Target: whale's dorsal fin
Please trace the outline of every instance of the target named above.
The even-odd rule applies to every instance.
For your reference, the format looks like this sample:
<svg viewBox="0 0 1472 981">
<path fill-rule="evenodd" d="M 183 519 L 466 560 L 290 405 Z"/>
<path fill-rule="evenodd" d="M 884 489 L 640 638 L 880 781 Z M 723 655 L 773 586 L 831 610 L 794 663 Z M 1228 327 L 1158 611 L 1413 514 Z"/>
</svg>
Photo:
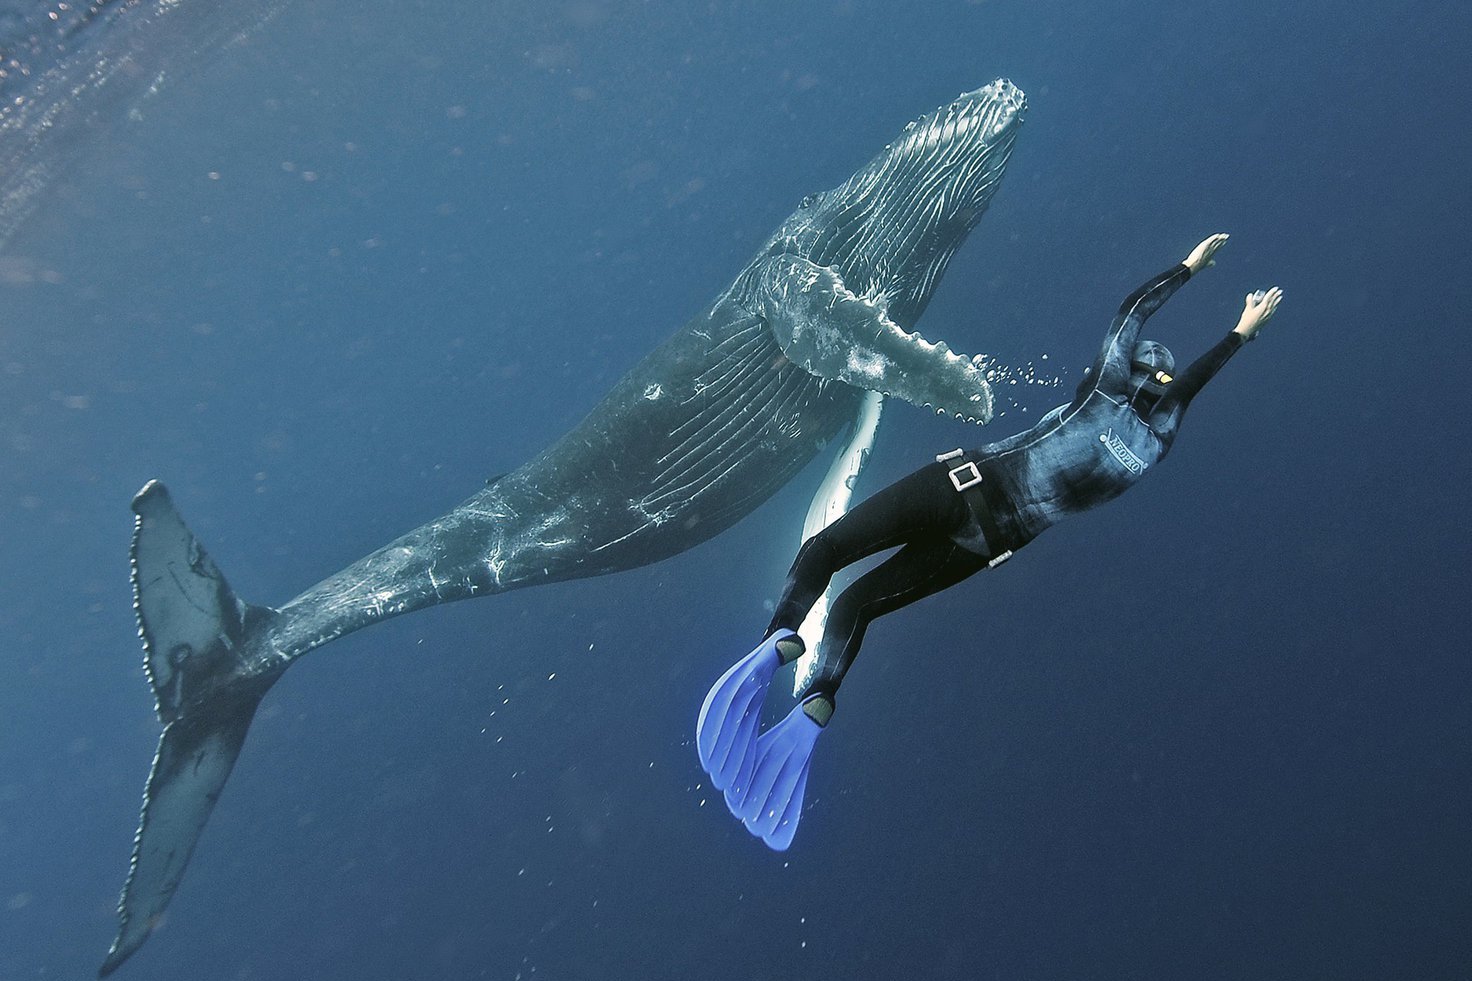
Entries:
<svg viewBox="0 0 1472 981">
<path fill-rule="evenodd" d="M 767 324 L 787 357 L 814 375 L 935 409 L 940 413 L 981 423 L 991 420 L 993 395 L 983 372 L 970 360 L 952 352 L 944 342 L 933 344 L 916 334 L 906 332 L 890 318 L 883 298 L 859 296 L 847 287 L 838 271 L 789 253 L 767 259 L 758 271 L 755 307 Z"/>
</svg>

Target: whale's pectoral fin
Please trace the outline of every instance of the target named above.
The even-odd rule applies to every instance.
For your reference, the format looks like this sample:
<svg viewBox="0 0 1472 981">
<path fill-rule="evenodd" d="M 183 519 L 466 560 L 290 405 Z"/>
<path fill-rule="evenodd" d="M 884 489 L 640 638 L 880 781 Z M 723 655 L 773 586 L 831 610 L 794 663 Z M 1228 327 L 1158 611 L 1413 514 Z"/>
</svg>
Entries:
<svg viewBox="0 0 1472 981">
<path fill-rule="evenodd" d="M 135 606 L 145 650 L 145 667 L 165 726 L 145 789 L 141 819 L 119 908 L 120 930 L 99 973 L 105 977 L 141 946 L 162 916 L 179 883 L 192 852 L 236 760 L 258 703 L 280 672 L 244 673 L 242 655 L 247 639 L 274 611 L 241 603 L 203 549 L 179 517 L 162 485 L 151 481 L 133 502 L 137 518 L 132 554 Z"/>
<path fill-rule="evenodd" d="M 944 342 L 932 344 L 917 333 L 907 333 L 888 317 L 882 298 L 860 297 L 847 288 L 838 272 L 789 253 L 770 258 L 758 269 L 757 312 L 765 319 L 786 356 L 815 375 L 936 409 L 940 413 L 980 423 L 988 422 L 993 414 L 993 396 L 984 374 L 968 359 L 952 352 Z"/>
<path fill-rule="evenodd" d="M 884 400 L 879 394 L 870 392 L 864 395 L 858 416 L 849 433 L 847 443 L 839 452 L 810 504 L 802 534 L 803 543 L 847 513 L 858 481 L 870 457 L 875 440 Z M 806 650 L 795 663 L 793 690 L 795 696 L 801 695 L 817 674 L 821 641 L 825 630 L 831 600 L 840 590 L 831 584 L 815 601 L 798 631 Z"/>
</svg>

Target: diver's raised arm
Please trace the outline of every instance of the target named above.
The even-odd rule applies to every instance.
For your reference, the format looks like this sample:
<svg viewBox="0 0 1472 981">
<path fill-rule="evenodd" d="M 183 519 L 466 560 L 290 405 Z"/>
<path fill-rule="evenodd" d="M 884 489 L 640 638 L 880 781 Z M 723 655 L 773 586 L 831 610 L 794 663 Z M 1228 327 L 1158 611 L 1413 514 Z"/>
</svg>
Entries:
<svg viewBox="0 0 1472 981">
<path fill-rule="evenodd" d="M 1086 377 L 1086 386 L 1118 391 L 1125 387 L 1130 376 L 1132 355 L 1145 321 L 1192 275 L 1211 264 L 1213 255 L 1229 237 L 1223 232 L 1208 237 L 1196 246 L 1183 262 L 1155 276 L 1130 294 L 1121 305 L 1094 365 Z"/>
<path fill-rule="evenodd" d="M 1283 296 L 1282 288 L 1274 286 L 1265 291 L 1258 290 L 1246 295 L 1243 312 L 1233 332 L 1242 336 L 1244 341 L 1253 340 L 1262 327 L 1273 315 Z"/>
<path fill-rule="evenodd" d="M 1229 235 L 1225 233 L 1216 233 L 1206 238 L 1195 247 L 1182 264 L 1194 275 L 1198 273 L 1203 269 L 1214 264 L 1213 256 L 1228 239 Z"/>
<path fill-rule="evenodd" d="M 1185 411 L 1194 397 L 1241 347 L 1256 337 L 1265 322 L 1272 317 L 1284 293 L 1277 286 L 1247 294 L 1243 312 L 1236 327 L 1211 349 L 1193 362 L 1185 371 L 1171 382 L 1150 418 L 1150 425 L 1168 445 L 1175 435 Z"/>
</svg>

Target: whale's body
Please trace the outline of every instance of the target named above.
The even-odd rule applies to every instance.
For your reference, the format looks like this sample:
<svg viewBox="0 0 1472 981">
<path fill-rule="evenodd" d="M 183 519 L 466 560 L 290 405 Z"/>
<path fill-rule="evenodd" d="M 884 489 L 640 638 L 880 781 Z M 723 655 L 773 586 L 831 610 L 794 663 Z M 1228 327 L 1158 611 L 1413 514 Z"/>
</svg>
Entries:
<svg viewBox="0 0 1472 981">
<path fill-rule="evenodd" d="M 583 422 L 524 466 L 492 482 L 458 507 L 376 551 L 275 609 L 242 603 L 180 518 L 162 484 L 150 482 L 134 500 L 133 582 L 145 665 L 165 728 L 145 792 L 143 813 L 119 910 L 121 929 L 101 972 L 107 975 L 142 944 L 174 893 L 200 833 L 228 776 L 260 699 L 291 662 L 321 644 L 385 618 L 454 600 L 637 567 L 683 551 L 727 528 L 773 494 L 857 420 L 873 393 L 891 394 L 981 423 L 991 418 L 990 390 L 973 363 L 911 333 L 950 257 L 976 223 L 999 183 L 1025 108 L 1022 92 L 1000 79 L 923 117 L 839 188 L 806 199 L 704 312 L 628 372 Z"/>
</svg>

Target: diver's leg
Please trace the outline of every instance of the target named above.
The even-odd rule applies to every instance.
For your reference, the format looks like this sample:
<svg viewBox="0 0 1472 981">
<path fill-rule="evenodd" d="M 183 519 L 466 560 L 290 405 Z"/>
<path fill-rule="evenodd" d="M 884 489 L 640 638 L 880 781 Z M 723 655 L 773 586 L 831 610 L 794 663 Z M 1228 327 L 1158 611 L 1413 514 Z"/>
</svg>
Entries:
<svg viewBox="0 0 1472 981">
<path fill-rule="evenodd" d="M 767 636 L 752 652 L 727 671 L 708 693 L 697 720 L 697 752 L 715 787 L 723 791 L 727 807 L 773 848 L 787 848 L 800 811 L 808 762 L 817 735 L 831 713 L 832 701 L 822 695 L 806 701 L 774 727 L 758 736 L 762 702 L 778 667 L 801 656 L 804 646 L 795 632 L 836 570 L 866 555 L 906 543 L 906 548 L 879 568 L 901 569 L 903 578 L 888 590 L 895 593 L 925 574 L 931 558 L 912 570 L 896 559 L 949 544 L 946 536 L 962 527 L 967 517 L 965 502 L 950 483 L 945 466 L 934 463 L 885 488 L 811 538 L 799 552 Z M 913 542 L 936 543 L 924 549 Z"/>
<path fill-rule="evenodd" d="M 985 560 L 939 535 L 913 541 L 844 591 L 835 603 L 819 651 L 819 672 L 814 682 L 805 690 L 803 699 L 785 718 L 758 736 L 743 755 L 725 790 L 727 807 L 772 848 L 784 851 L 790 844 L 800 818 L 810 766 L 817 739 L 832 716 L 835 693 L 870 620 L 962 580 L 986 566 Z"/>
<path fill-rule="evenodd" d="M 826 696 L 830 710 L 832 699 L 857 654 L 869 623 L 874 619 L 894 611 L 964 580 L 987 566 L 987 559 L 943 537 L 910 544 L 850 585 L 834 602 L 819 649 L 817 671 L 801 697 L 805 703 L 814 695 Z"/>
<path fill-rule="evenodd" d="M 797 554 L 766 634 L 782 629 L 796 631 L 838 570 L 866 556 L 917 540 L 942 539 L 961 528 L 967 520 L 966 504 L 948 479 L 945 465 L 934 462 L 882 489 L 806 541 Z"/>
</svg>

